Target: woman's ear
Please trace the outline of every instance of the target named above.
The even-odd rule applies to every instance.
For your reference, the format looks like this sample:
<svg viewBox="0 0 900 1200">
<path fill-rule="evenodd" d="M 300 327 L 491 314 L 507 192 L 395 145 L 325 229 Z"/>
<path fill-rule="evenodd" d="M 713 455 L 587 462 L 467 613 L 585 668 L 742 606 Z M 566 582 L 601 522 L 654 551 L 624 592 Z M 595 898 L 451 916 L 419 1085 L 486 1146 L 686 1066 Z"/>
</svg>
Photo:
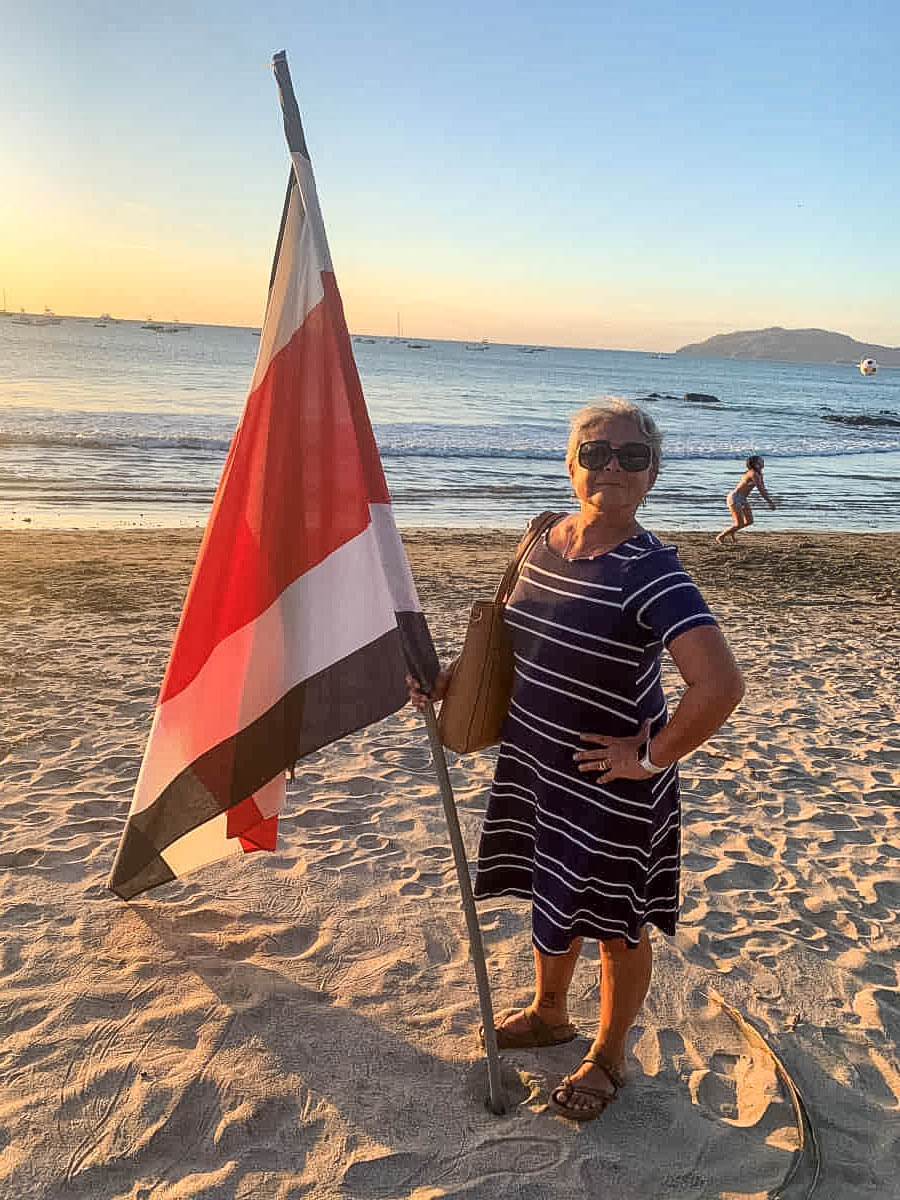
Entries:
<svg viewBox="0 0 900 1200">
<path fill-rule="evenodd" d="M 652 489 L 657 480 L 659 472 L 659 464 L 653 464 L 650 469 L 650 481 L 648 491 Z"/>
</svg>

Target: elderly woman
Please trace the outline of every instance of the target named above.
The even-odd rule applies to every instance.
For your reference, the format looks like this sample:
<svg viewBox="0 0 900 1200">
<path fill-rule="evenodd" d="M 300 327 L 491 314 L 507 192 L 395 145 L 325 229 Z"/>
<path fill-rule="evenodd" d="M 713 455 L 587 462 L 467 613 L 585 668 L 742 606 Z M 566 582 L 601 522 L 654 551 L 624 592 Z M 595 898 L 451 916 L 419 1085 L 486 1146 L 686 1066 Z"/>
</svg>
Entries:
<svg viewBox="0 0 900 1200">
<path fill-rule="evenodd" d="M 599 1020 L 589 1053 L 551 1094 L 551 1107 L 574 1121 L 597 1117 L 623 1086 L 626 1039 L 650 985 L 652 954 L 648 925 L 673 935 L 678 911 L 680 831 L 678 762 L 719 728 L 744 694 L 740 672 L 711 612 L 672 548 L 641 527 L 635 514 L 657 479 L 662 438 L 650 414 L 623 400 L 609 397 L 575 414 L 565 460 L 580 511 L 558 519 L 528 552 L 505 613 L 515 646 L 515 682 L 481 837 L 475 893 L 480 898 L 511 894 L 531 899 L 536 982 L 532 1003 L 498 1014 L 497 1033 L 500 1048 L 542 1047 L 572 1041 L 578 1034 L 568 1015 L 567 995 L 584 936 L 598 939 L 600 949 Z M 666 649 L 686 684 L 670 720 L 661 684 L 660 655 Z M 444 696 L 453 667 L 440 674 L 431 698 Z M 412 701 L 422 706 L 423 694 L 412 684 Z"/>
</svg>

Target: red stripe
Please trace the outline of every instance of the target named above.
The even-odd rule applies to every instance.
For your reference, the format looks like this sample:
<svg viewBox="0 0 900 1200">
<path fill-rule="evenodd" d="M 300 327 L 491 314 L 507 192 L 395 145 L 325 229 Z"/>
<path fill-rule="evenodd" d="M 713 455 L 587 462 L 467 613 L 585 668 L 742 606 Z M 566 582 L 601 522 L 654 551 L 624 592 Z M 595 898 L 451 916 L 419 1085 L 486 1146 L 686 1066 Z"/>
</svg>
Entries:
<svg viewBox="0 0 900 1200">
<path fill-rule="evenodd" d="M 274 357 L 261 383 L 250 395 L 229 452 L 196 563 L 159 700 L 161 705 L 193 681 L 216 645 L 264 611 L 290 583 L 365 529 L 369 522 L 368 503 L 388 503 L 390 499 L 368 417 L 336 283 L 331 273 L 322 273 L 325 295 L 284 348 Z"/>
<path fill-rule="evenodd" d="M 242 849 L 248 853 L 256 851 L 274 851 L 277 846 L 277 840 L 278 820 L 277 815 L 264 820 L 240 837 Z"/>
</svg>

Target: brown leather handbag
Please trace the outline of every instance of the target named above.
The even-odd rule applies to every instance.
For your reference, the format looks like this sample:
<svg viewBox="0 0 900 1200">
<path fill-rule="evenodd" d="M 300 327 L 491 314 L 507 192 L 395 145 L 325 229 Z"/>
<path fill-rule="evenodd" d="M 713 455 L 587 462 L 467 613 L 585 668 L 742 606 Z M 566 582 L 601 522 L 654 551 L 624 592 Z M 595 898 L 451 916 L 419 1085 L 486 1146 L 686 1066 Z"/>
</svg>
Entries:
<svg viewBox="0 0 900 1200">
<path fill-rule="evenodd" d="M 459 753 L 468 753 L 499 743 L 502 726 L 508 712 L 512 690 L 514 670 L 512 639 L 503 618 L 504 609 L 515 584 L 523 561 L 536 541 L 560 516 L 556 512 L 544 512 L 532 522 L 507 567 L 493 600 L 478 600 L 473 603 L 462 651 L 456 664 L 436 723 L 443 745 Z"/>
</svg>

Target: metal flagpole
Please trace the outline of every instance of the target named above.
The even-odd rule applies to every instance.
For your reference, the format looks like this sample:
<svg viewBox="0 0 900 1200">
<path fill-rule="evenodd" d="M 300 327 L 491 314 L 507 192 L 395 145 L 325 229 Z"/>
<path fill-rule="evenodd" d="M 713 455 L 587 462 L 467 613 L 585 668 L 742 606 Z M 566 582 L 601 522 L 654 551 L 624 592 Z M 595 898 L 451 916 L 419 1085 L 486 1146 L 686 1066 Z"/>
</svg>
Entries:
<svg viewBox="0 0 900 1200">
<path fill-rule="evenodd" d="M 459 824 L 443 746 L 438 732 L 433 703 L 428 700 L 424 711 L 433 760 L 439 784 L 458 877 L 463 909 L 467 926 L 472 961 L 474 966 L 483 1026 L 489 1085 L 489 1105 L 492 1112 L 499 1115 L 507 1111 L 501 1083 L 498 1050 L 491 997 L 480 927 L 475 906 L 466 854 Z"/>
<path fill-rule="evenodd" d="M 483 1022 L 489 1084 L 489 1106 L 496 1115 L 507 1111 L 500 1081 L 498 1050 L 480 928 L 477 919 L 466 857 L 456 813 L 454 800 L 442 744 L 439 737 L 432 704 L 428 702 L 425 713 L 434 764 L 438 777 L 463 903 Z M 299 111 L 284 50 L 273 56 L 273 67 L 279 91 L 284 119 L 286 140 L 290 151 L 309 158 Z M 283 214 L 279 245 L 287 218 Z M 292 184 L 289 179 L 288 200 Z"/>
</svg>

